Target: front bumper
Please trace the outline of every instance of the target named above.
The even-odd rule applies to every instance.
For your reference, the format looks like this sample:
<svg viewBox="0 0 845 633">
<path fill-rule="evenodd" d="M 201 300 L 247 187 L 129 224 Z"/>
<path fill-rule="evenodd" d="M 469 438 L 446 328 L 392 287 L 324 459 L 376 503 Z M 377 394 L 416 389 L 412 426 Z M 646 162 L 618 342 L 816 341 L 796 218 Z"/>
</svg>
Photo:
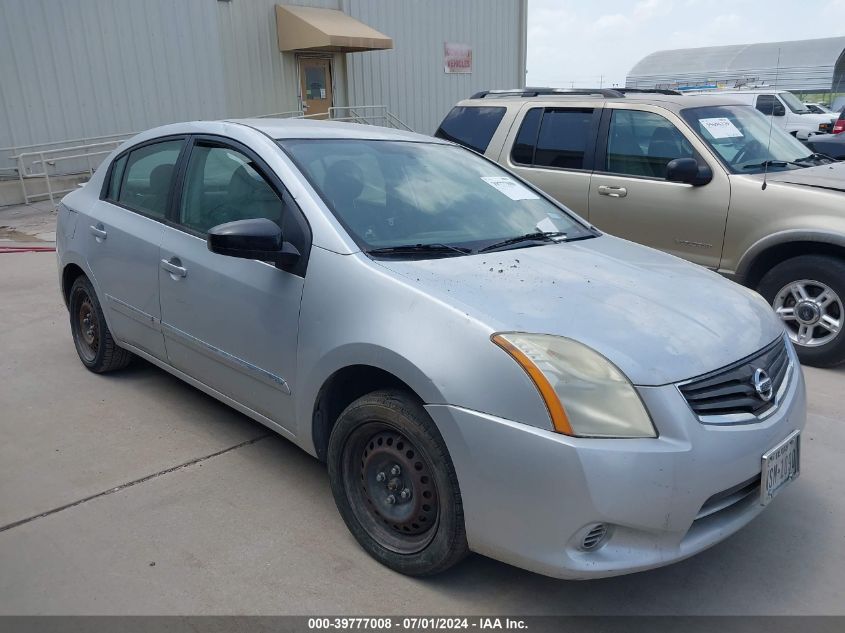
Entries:
<svg viewBox="0 0 845 633">
<path fill-rule="evenodd" d="M 461 490 L 469 547 L 474 551 L 528 570 L 559 578 L 578 579 L 619 575 L 666 565 L 698 553 L 737 531 L 763 510 L 755 493 L 704 517 L 702 508 L 713 496 L 760 476 L 762 454 L 805 424 L 805 383 L 793 350 L 789 348 L 795 370 L 778 411 L 759 423 L 733 426 L 712 426 L 700 424 L 674 385 L 638 388 L 661 434 L 658 438 L 628 439 L 574 438 L 446 404 L 426 407 L 441 432 L 453 460 Z M 597 523 L 610 524 L 610 536 L 602 547 L 588 553 L 580 548 L 584 528 Z"/>
</svg>

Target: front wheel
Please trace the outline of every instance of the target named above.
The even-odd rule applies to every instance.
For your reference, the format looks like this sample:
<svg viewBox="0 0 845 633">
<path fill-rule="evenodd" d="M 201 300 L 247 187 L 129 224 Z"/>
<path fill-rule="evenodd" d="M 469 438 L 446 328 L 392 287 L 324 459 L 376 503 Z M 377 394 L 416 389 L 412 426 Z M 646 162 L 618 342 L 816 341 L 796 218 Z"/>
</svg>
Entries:
<svg viewBox="0 0 845 633">
<path fill-rule="evenodd" d="M 424 408 L 411 396 L 399 391 L 384 390 L 371 393 L 356 400 L 341 414 L 331 433 L 328 450 L 328 468 L 333 495 L 339 511 L 347 526 L 362 547 L 378 561 L 394 570 L 407 575 L 430 575 L 446 570 L 461 560 L 468 552 L 460 493 L 453 464 L 440 434 Z"/>
<path fill-rule="evenodd" d="M 845 362 L 845 337 L 842 333 L 845 315 L 845 261 L 832 257 L 810 255 L 797 257 L 783 262 L 772 268 L 763 278 L 756 289 L 769 301 L 776 313 L 783 321 L 788 334 L 795 345 L 801 362 L 808 365 L 820 367 L 832 367 Z"/>
</svg>

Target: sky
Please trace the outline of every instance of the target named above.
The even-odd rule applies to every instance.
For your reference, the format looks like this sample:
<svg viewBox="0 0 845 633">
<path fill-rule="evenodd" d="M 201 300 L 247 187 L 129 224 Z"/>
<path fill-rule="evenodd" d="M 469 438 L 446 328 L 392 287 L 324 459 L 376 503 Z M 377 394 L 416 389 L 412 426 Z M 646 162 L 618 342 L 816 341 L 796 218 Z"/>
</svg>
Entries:
<svg viewBox="0 0 845 633">
<path fill-rule="evenodd" d="M 657 50 L 719 45 L 807 39 L 845 35 L 845 0 L 528 0 L 527 76 L 526 85 L 560 87 L 602 87 L 623 86 L 627 73 L 640 59 Z"/>
</svg>

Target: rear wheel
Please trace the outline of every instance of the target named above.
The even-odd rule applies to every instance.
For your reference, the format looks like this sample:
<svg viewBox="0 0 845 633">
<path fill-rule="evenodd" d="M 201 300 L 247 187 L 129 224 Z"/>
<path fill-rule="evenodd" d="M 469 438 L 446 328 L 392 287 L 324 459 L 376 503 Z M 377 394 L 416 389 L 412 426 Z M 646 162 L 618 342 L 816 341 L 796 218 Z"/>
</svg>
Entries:
<svg viewBox="0 0 845 633">
<path fill-rule="evenodd" d="M 837 258 L 822 256 L 801 256 L 782 262 L 770 270 L 763 278 L 758 286 L 758 291 L 770 302 L 776 313 L 783 321 L 788 334 L 795 345 L 802 363 L 820 367 L 831 367 L 845 362 L 845 336 L 842 332 L 845 324 L 845 262 Z"/>
<path fill-rule="evenodd" d="M 328 468 L 335 502 L 347 526 L 364 549 L 381 563 L 401 573 L 412 575 L 429 575 L 443 571 L 461 560 L 468 553 L 460 493 L 454 468 L 442 438 L 424 408 L 412 397 L 402 392 L 384 390 L 366 395 L 352 403 L 340 416 L 331 434 L 328 452 Z"/>
<path fill-rule="evenodd" d="M 107 326 L 103 312 L 92 285 L 86 277 L 80 276 L 74 282 L 71 288 L 68 302 L 71 329 L 75 346 L 81 361 L 89 369 L 97 374 L 120 369 L 128 365 L 133 356 L 130 352 L 119 347 L 114 340 Z"/>
</svg>

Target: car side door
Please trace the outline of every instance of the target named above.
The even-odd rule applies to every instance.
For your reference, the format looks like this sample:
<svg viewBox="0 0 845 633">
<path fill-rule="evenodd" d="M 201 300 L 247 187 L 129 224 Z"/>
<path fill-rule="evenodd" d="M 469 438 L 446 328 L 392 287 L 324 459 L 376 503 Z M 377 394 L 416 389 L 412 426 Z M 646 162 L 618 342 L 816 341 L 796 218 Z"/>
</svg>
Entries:
<svg viewBox="0 0 845 633">
<path fill-rule="evenodd" d="M 116 340 L 162 360 L 166 357 L 164 342 L 160 326 L 159 281 L 159 247 L 163 234 L 166 213 L 173 188 L 176 165 L 186 143 L 186 137 L 169 137 L 156 139 L 134 146 L 115 158 L 110 166 L 99 200 L 87 211 L 81 210 L 80 226 L 85 232 L 87 260 L 112 334 Z"/>
<path fill-rule="evenodd" d="M 594 105 L 570 105 L 564 106 L 525 106 L 512 127 L 497 161 L 538 187 L 579 215 L 586 218 L 588 214 L 590 176 L 593 166 L 596 137 L 600 119 L 601 107 Z"/>
<path fill-rule="evenodd" d="M 719 266 L 730 199 L 730 183 L 726 174 L 719 164 L 679 118 L 668 111 L 657 111 L 646 105 L 611 104 L 605 109 L 599 134 L 599 147 L 596 153 L 596 168 L 591 178 L 589 197 L 590 221 L 604 231 L 672 254 L 714 269 Z M 665 180 L 669 161 L 677 158 L 691 158 L 710 167 L 713 177 L 709 183 L 699 186 Z"/>
<path fill-rule="evenodd" d="M 211 136 L 193 136 L 179 171 L 179 189 L 171 213 L 171 222 L 164 229 L 159 266 L 162 320 L 168 361 L 173 367 L 272 423 L 279 431 L 296 434 L 292 393 L 295 377 L 299 311 L 311 238 L 308 223 L 280 180 L 252 150 L 232 140 Z M 285 240 L 294 244 L 301 254 L 298 264 L 290 270 L 281 270 L 271 263 L 230 257 L 211 252 L 207 246 L 207 232 L 212 226 L 250 218 L 267 218 L 279 223 Z"/>
</svg>

